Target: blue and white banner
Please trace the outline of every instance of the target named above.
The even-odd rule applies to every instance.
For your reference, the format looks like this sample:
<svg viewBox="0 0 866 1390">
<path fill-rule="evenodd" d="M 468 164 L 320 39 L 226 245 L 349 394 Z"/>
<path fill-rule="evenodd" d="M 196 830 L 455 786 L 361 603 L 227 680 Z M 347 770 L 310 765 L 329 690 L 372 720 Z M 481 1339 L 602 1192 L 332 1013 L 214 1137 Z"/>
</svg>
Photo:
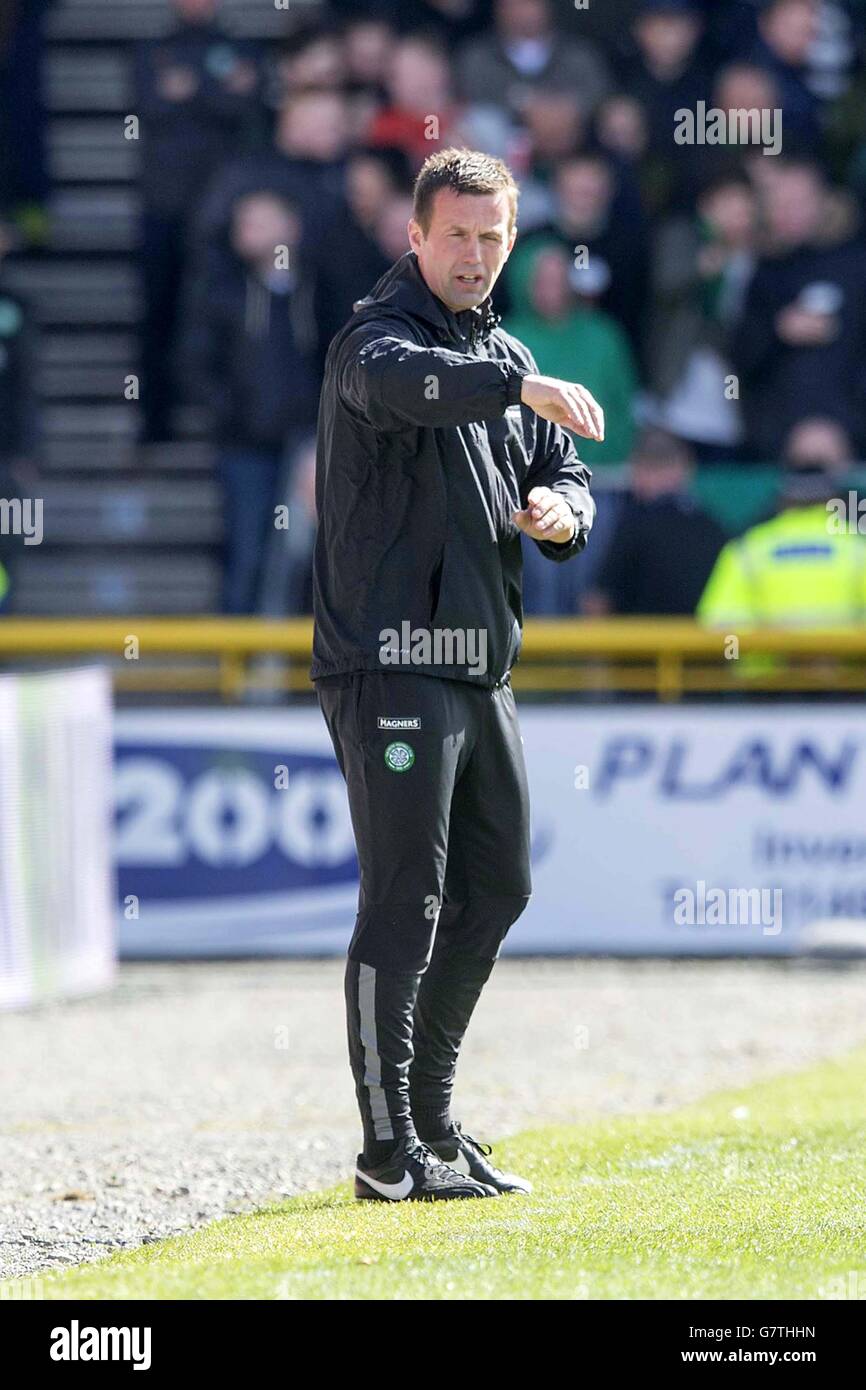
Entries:
<svg viewBox="0 0 866 1390">
<path fill-rule="evenodd" d="M 862 919 L 866 942 L 866 725 L 855 707 L 849 706 L 617 707 L 523 707 L 521 721 L 532 799 L 534 899 L 506 940 L 506 952 L 791 953 L 800 949 L 804 927 L 822 918 Z M 116 719 L 116 860 L 119 878 L 121 951 L 127 956 L 343 953 L 350 936 L 357 902 L 357 867 L 345 790 L 321 715 L 312 708 L 295 711 L 121 712 Z"/>
</svg>

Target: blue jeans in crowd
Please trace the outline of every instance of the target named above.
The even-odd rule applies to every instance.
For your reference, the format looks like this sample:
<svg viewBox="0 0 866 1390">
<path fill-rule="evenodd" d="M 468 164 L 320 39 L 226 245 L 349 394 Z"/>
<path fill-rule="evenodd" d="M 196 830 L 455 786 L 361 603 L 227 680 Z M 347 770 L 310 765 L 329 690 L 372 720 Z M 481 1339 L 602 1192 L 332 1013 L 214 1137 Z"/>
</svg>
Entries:
<svg viewBox="0 0 866 1390">
<path fill-rule="evenodd" d="M 532 616 L 574 616 L 579 614 L 582 594 L 591 587 L 608 545 L 615 542 L 614 535 L 621 499 L 619 494 L 607 489 L 599 489 L 593 493 L 597 506 L 596 516 L 585 550 L 570 560 L 558 563 L 545 557 L 533 541 L 526 537 L 522 538 L 524 567 L 523 578 L 523 613 Z"/>
<path fill-rule="evenodd" d="M 223 490 L 225 529 L 225 562 L 221 608 L 227 614 L 250 614 L 257 611 L 263 559 L 274 528 L 274 513 L 282 462 L 282 453 L 238 447 L 221 449 L 217 457 L 217 473 Z"/>
<path fill-rule="evenodd" d="M 217 455 L 217 474 L 223 490 L 225 535 L 225 562 L 222 608 L 228 614 L 258 614 L 277 617 L 303 611 L 307 571 L 310 565 L 314 525 L 293 494 L 295 467 L 300 451 L 312 443 L 310 430 L 299 427 L 288 430 L 284 449 L 265 450 L 239 446 L 222 448 Z M 275 509 L 279 504 L 288 507 L 289 528 L 275 526 Z"/>
</svg>

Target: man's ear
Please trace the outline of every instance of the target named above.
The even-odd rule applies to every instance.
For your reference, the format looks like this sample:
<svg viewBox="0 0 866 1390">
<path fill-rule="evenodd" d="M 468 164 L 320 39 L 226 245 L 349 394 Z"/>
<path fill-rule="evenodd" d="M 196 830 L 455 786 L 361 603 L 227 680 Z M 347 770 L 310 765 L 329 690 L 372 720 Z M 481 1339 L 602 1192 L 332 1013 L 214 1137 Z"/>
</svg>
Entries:
<svg viewBox="0 0 866 1390">
<path fill-rule="evenodd" d="M 515 224 L 510 233 L 507 245 L 506 258 L 511 254 L 517 238 L 517 226 Z"/>
<path fill-rule="evenodd" d="M 409 222 L 407 228 L 410 246 L 417 254 L 420 249 L 423 238 L 423 232 L 418 222 L 413 217 Z"/>
</svg>

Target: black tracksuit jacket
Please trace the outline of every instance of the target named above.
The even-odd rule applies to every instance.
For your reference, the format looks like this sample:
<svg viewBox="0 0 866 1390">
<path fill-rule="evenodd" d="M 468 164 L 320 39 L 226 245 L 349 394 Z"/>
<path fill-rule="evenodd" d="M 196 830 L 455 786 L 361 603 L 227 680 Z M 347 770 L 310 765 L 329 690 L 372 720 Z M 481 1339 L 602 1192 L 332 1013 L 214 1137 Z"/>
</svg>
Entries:
<svg viewBox="0 0 866 1390">
<path fill-rule="evenodd" d="M 424 665 L 417 672 L 492 687 L 500 681 L 518 659 L 522 626 L 522 534 L 511 519 L 534 486 L 547 486 L 562 494 L 577 515 L 575 535 L 571 543 L 534 542 L 551 560 L 562 561 L 583 549 L 596 509 L 587 487 L 591 476 L 565 431 L 519 403 L 520 377 L 538 370 L 529 350 L 501 329 L 488 299 L 480 308 L 454 313 L 428 289 L 410 250 L 380 280 L 330 344 L 319 407 L 316 483 L 318 524 L 313 577 L 315 627 L 311 678 L 361 671 L 411 669 L 384 665 L 380 655 L 385 630 L 441 629 L 486 631 L 486 669 L 482 674 L 470 664 Z"/>
</svg>

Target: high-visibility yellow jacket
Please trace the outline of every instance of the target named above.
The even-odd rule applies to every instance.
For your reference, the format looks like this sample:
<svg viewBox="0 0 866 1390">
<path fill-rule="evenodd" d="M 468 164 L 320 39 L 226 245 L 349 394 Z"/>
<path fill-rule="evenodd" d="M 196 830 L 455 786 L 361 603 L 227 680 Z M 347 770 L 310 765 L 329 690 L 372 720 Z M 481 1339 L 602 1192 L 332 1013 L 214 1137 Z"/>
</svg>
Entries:
<svg viewBox="0 0 866 1390">
<path fill-rule="evenodd" d="M 0 563 L 0 604 L 3 600 L 9 587 L 9 582 L 8 573 L 2 563 Z"/>
<path fill-rule="evenodd" d="M 824 503 L 789 508 L 768 522 L 757 525 L 723 547 L 697 606 L 696 617 L 711 626 L 826 626 L 866 622 L 866 537 L 854 531 L 834 532 L 830 516 Z"/>
</svg>

